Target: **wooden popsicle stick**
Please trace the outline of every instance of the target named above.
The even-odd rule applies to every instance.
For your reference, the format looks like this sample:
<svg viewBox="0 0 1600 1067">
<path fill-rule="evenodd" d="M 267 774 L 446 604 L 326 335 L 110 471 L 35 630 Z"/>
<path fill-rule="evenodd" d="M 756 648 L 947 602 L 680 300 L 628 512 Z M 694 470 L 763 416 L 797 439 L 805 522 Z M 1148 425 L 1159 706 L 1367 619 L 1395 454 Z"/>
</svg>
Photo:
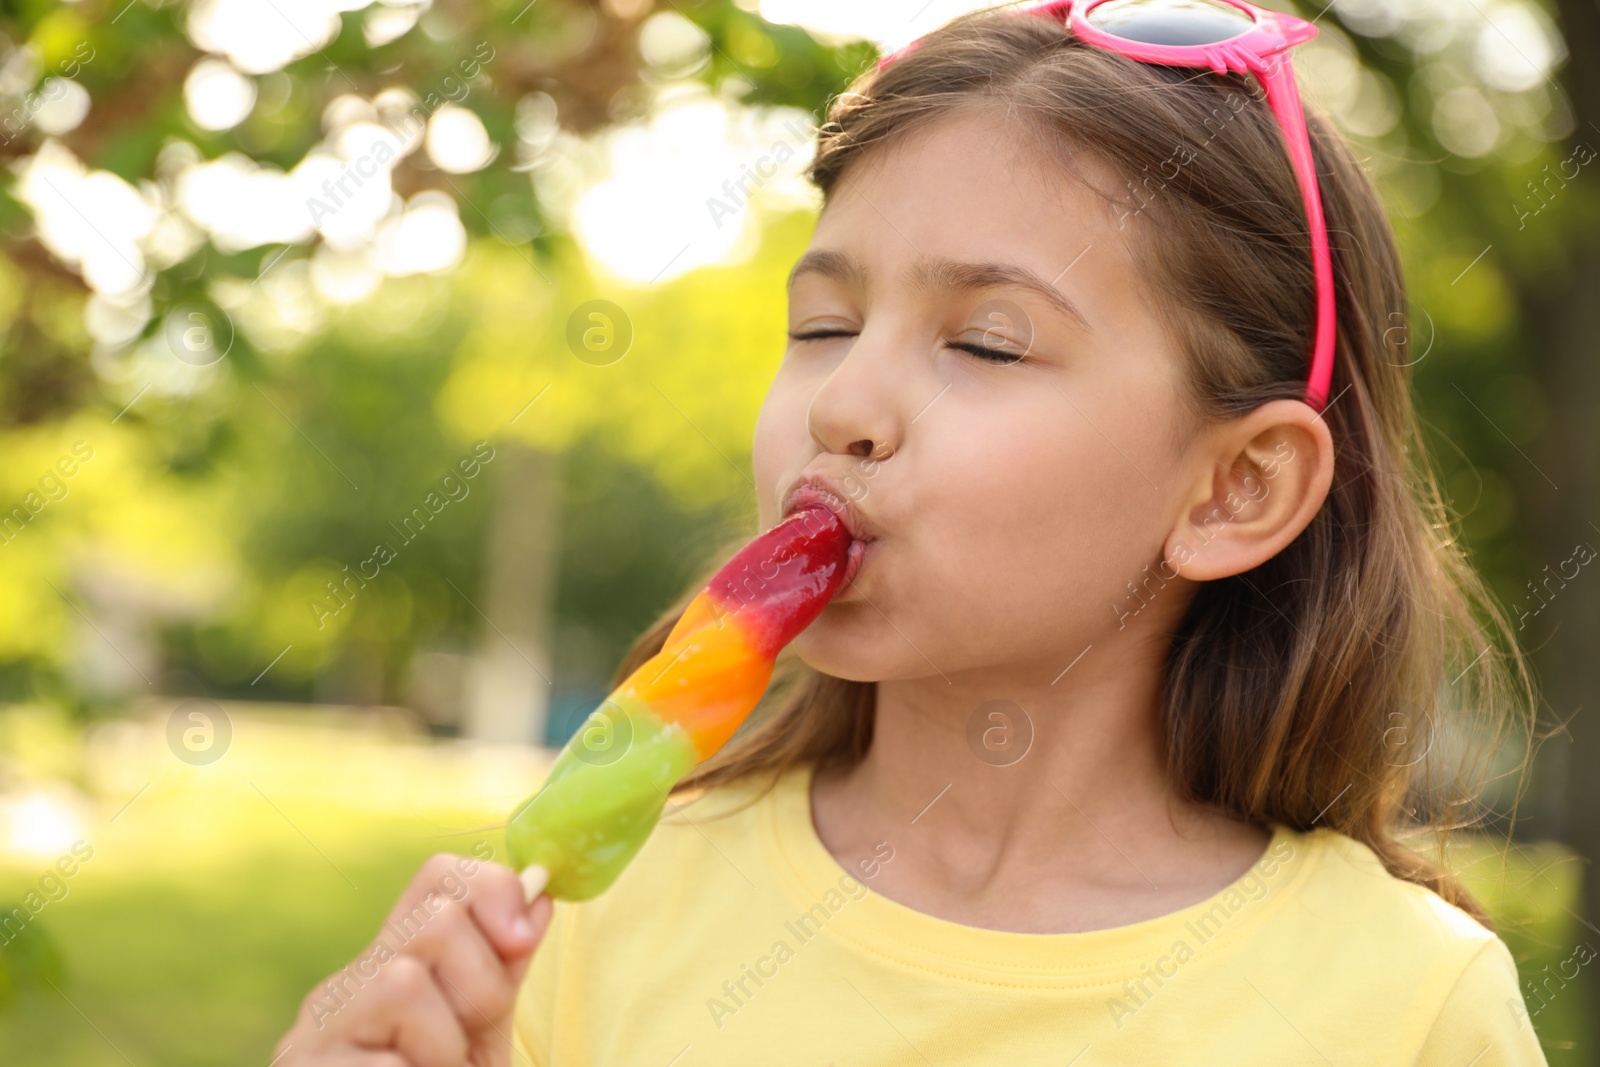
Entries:
<svg viewBox="0 0 1600 1067">
<path fill-rule="evenodd" d="M 525 903 L 530 905 L 546 887 L 549 878 L 548 871 L 541 865 L 530 865 L 522 870 L 519 875 L 519 879 L 523 887 L 525 896 Z"/>
</svg>

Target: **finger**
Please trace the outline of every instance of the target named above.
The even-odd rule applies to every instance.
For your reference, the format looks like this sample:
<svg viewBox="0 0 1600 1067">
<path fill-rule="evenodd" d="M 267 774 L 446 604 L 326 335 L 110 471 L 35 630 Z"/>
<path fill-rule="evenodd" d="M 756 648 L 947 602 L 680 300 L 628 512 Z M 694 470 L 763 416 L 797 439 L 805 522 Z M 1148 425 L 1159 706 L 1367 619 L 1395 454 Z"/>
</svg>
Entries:
<svg viewBox="0 0 1600 1067">
<path fill-rule="evenodd" d="M 327 1055 L 318 1058 L 314 1067 L 417 1067 L 412 1061 L 400 1053 L 390 1050 L 380 1050 L 345 1048 L 330 1051 Z M 286 1062 L 282 1067 L 299 1067 L 298 1063 Z"/>
<path fill-rule="evenodd" d="M 553 909 L 554 901 L 548 895 L 540 894 L 526 911 L 530 924 L 534 931 L 535 943 L 535 952 L 543 941 L 553 917 Z M 519 989 L 535 954 L 531 952 L 508 964 L 508 973 L 514 990 Z"/>
<path fill-rule="evenodd" d="M 524 885 L 515 872 L 503 865 L 482 863 L 471 880 L 471 887 L 467 900 L 472 914 L 497 952 L 508 961 L 528 954 L 537 942 L 538 936 L 528 916 Z"/>
<path fill-rule="evenodd" d="M 542 941 L 544 936 L 553 917 L 554 899 L 545 894 L 540 894 L 527 909 L 527 913 L 530 924 L 533 929 L 536 942 Z"/>
<path fill-rule="evenodd" d="M 508 960 L 530 952 L 537 938 L 524 910 L 524 889 L 516 874 L 504 866 L 450 853 L 438 853 L 426 860 L 391 911 L 386 928 L 407 939 L 428 923 L 430 916 L 438 911 L 447 900 L 466 901 L 474 918 L 497 953 Z"/>
<path fill-rule="evenodd" d="M 385 963 L 376 978 L 357 992 L 340 1015 L 349 1015 L 345 1031 L 348 1042 L 367 1049 L 391 1049 L 405 1056 L 416 1067 L 462 1067 L 469 1046 L 467 1034 L 427 964 L 414 956 L 400 955 Z"/>
<path fill-rule="evenodd" d="M 512 976 L 465 905 L 449 902 L 403 947 L 403 951 L 428 963 L 440 980 L 447 998 L 470 1032 L 502 1016 L 512 1004 L 515 992 Z"/>
</svg>

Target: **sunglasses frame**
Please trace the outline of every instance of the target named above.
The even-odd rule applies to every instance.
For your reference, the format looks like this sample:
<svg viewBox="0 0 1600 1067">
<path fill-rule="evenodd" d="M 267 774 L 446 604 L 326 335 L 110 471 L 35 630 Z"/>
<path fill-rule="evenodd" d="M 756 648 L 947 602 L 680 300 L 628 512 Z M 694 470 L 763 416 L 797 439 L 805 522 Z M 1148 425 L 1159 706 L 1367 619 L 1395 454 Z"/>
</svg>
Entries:
<svg viewBox="0 0 1600 1067">
<path fill-rule="evenodd" d="M 1007 15 L 1035 15 L 1055 19 L 1081 41 L 1137 61 L 1166 66 L 1207 68 L 1218 74 L 1229 72 L 1253 75 L 1261 85 L 1283 133 L 1290 161 L 1295 171 L 1309 225 L 1317 293 L 1317 321 L 1304 401 L 1318 411 L 1325 409 L 1331 385 L 1336 342 L 1334 281 L 1328 237 L 1311 145 L 1289 50 L 1317 36 L 1317 26 L 1297 17 L 1263 9 L 1244 0 L 1212 0 L 1243 12 L 1253 20 L 1253 28 L 1237 36 L 1214 44 L 1166 45 L 1129 40 L 1095 27 L 1087 19 L 1097 7 L 1112 0 L 1049 0 L 1007 10 Z M 921 45 L 921 38 L 878 60 L 879 71 Z"/>
</svg>

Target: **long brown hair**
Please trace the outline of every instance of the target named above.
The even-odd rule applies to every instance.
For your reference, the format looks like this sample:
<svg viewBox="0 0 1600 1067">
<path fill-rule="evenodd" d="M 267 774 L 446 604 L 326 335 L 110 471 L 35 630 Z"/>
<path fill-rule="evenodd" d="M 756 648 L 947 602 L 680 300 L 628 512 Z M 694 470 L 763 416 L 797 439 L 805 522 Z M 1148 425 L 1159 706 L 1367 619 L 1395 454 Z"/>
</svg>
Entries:
<svg viewBox="0 0 1600 1067">
<path fill-rule="evenodd" d="M 1446 833 L 1478 820 L 1483 777 L 1514 710 L 1532 715 L 1532 684 L 1504 618 L 1465 559 L 1427 459 L 1411 403 L 1406 292 L 1394 235 L 1372 183 L 1343 138 L 1310 107 L 1307 118 L 1331 243 L 1338 312 L 1338 346 L 1327 421 L 1336 447 L 1334 485 L 1311 525 L 1279 555 L 1246 574 L 1202 584 L 1172 639 L 1160 712 L 1169 778 L 1182 799 L 1259 823 L 1330 827 L 1369 846 L 1395 876 L 1426 886 L 1489 926 L 1487 916 L 1443 864 Z M 1130 229 L 1130 245 L 1170 334 L 1189 356 L 1191 402 L 1201 419 L 1226 420 L 1271 399 L 1302 397 L 1316 293 L 1304 210 L 1279 129 L 1253 78 L 1140 64 L 1079 42 L 1052 20 L 980 12 L 952 21 L 890 67 L 867 71 L 831 103 L 809 174 L 827 199 L 851 163 L 884 144 L 959 108 L 999 107 L 1072 172 L 1076 152 L 1107 165 L 1126 185 L 1113 197 Z M 678 785 L 677 794 L 803 766 L 851 765 L 864 757 L 872 740 L 875 686 L 822 675 L 785 652 L 764 704 L 728 745 Z M 701 581 L 637 641 L 616 674 L 618 682 L 657 651 Z M 1399 842 L 1419 830 L 1434 831 L 1437 864 Z M 1455 755 L 1451 775 L 1438 777 L 1445 752 Z"/>
</svg>

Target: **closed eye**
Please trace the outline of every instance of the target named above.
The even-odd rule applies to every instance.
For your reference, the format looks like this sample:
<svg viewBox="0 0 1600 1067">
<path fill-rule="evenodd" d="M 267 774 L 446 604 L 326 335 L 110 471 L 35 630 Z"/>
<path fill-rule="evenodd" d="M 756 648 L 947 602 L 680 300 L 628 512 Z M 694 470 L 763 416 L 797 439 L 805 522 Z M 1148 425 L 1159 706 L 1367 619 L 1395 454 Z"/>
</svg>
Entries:
<svg viewBox="0 0 1600 1067">
<path fill-rule="evenodd" d="M 1010 365 L 1021 361 L 1024 353 L 1010 352 L 975 343 L 951 341 L 947 343 L 950 347 L 967 353 L 983 361 L 1000 365 Z M 805 341 L 831 339 L 857 336 L 855 331 L 839 329 L 818 329 L 804 332 L 789 332 L 788 337 L 795 341 Z"/>
<path fill-rule="evenodd" d="M 788 336 L 791 340 L 802 341 L 856 336 L 854 331 L 838 329 L 820 329 L 806 332 L 789 332 Z"/>
<path fill-rule="evenodd" d="M 1010 352 L 974 343 L 953 341 L 948 343 L 949 347 L 966 352 L 984 361 L 1004 365 L 1008 365 L 1020 362 L 1024 354 L 1017 352 Z"/>
</svg>

